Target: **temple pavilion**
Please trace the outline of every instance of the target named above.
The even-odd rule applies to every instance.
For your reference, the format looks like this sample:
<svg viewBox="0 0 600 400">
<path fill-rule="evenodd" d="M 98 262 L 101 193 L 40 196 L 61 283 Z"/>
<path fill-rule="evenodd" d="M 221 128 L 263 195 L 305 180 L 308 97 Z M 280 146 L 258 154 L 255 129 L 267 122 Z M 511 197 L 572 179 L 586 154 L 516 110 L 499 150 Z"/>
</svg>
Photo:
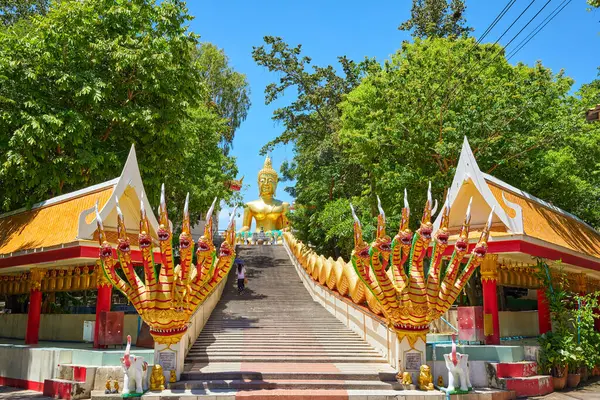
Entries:
<svg viewBox="0 0 600 400">
<path fill-rule="evenodd" d="M 51 296 L 57 292 L 97 291 L 96 316 L 94 343 L 98 344 L 98 317 L 101 312 L 110 310 L 112 286 L 98 269 L 98 241 L 94 207 L 97 203 L 108 238 L 113 244 L 117 242 L 117 223 L 116 200 L 120 202 L 131 244 L 133 261 L 142 264 L 138 244 L 138 226 L 140 201 L 144 202 L 150 224 L 151 236 L 155 238 L 158 223 L 144 190 L 134 147 L 132 146 L 121 175 L 114 179 L 70 193 L 58 196 L 34 205 L 29 209 L 24 208 L 0 215 L 0 299 L 16 295 L 29 295 L 29 301 L 25 339 L 26 344 L 38 344 L 43 293 Z"/>
<path fill-rule="evenodd" d="M 455 243 L 469 202 L 472 196 L 471 245 L 476 242 L 479 232 L 486 222 L 491 209 L 495 208 L 487 257 L 480 269 L 483 297 L 483 325 L 486 344 L 500 344 L 501 330 L 498 302 L 498 286 L 509 288 L 520 288 L 537 295 L 537 328 L 535 322 L 522 319 L 513 323 L 530 324 L 534 334 L 541 334 L 551 330 L 551 321 L 544 288 L 540 286 L 536 275 L 538 259 L 543 259 L 551 268 L 562 268 L 566 274 L 572 291 L 583 294 L 600 290 L 600 233 L 579 218 L 545 201 L 535 197 L 480 170 L 465 137 L 454 178 L 448 193 L 451 207 L 449 229 L 454 235 L 450 237 L 449 243 Z M 439 215 L 434 224 L 434 232 L 442 221 Z"/>
</svg>

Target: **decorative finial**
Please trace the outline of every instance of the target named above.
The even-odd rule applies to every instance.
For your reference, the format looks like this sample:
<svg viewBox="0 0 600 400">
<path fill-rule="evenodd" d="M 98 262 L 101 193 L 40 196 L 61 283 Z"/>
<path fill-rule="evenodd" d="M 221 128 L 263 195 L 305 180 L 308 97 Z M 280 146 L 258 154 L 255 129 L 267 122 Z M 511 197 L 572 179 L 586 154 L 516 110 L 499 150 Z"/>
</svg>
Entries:
<svg viewBox="0 0 600 400">
<path fill-rule="evenodd" d="M 361 225 L 361 223 L 357 216 L 355 212 L 355 210 L 352 204 L 350 203 L 351 212 L 354 220 L 360 227 Z"/>
<path fill-rule="evenodd" d="M 407 193 L 407 189 L 405 187 L 404 192 L 404 208 L 406 208 L 407 212 L 411 213 L 410 212 L 410 209 L 408 199 Z"/>
<path fill-rule="evenodd" d="M 465 218 L 464 225 L 468 225 L 470 224 L 471 216 L 471 209 L 473 197 L 470 197 L 470 198 Z"/>
<path fill-rule="evenodd" d="M 96 219 L 98 227 L 100 230 L 104 230 L 103 225 L 103 221 L 99 213 L 98 204 L 98 200 L 95 204 L 95 211 Z"/>
<path fill-rule="evenodd" d="M 208 221 L 212 216 L 217 199 L 217 197 L 215 197 L 206 215 L 205 221 Z"/>
<path fill-rule="evenodd" d="M 122 220 L 123 219 L 123 215 L 121 210 L 120 207 L 118 198 L 115 198 L 116 207 L 117 215 L 118 213 L 118 218 Z"/>
<path fill-rule="evenodd" d="M 163 182 L 161 185 L 160 203 L 160 207 L 165 210 L 166 210 L 165 191 L 165 186 Z"/>
<path fill-rule="evenodd" d="M 382 216 L 384 220 L 385 222 L 385 213 L 382 207 L 380 199 L 378 195 L 377 194 L 378 209 L 381 216 Z"/>
</svg>

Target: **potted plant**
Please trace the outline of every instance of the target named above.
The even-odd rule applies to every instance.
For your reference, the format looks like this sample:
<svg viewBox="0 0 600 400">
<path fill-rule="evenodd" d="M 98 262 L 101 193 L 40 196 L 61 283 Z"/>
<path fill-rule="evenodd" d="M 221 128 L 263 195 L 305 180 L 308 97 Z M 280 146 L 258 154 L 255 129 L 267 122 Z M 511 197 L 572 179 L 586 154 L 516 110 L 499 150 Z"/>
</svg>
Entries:
<svg viewBox="0 0 600 400">
<path fill-rule="evenodd" d="M 580 382 L 581 378 L 581 372 L 583 361 L 583 351 L 581 347 L 577 346 L 572 349 L 567 356 L 569 368 L 568 367 L 567 386 L 570 388 L 574 388 L 578 386 Z"/>
<path fill-rule="evenodd" d="M 563 335 L 553 332 L 547 332 L 539 337 L 538 341 L 540 345 L 540 352 L 539 367 L 541 371 L 552 376 L 555 390 L 561 390 L 566 386 L 568 375 L 568 363 L 572 356 L 572 335 Z"/>
</svg>

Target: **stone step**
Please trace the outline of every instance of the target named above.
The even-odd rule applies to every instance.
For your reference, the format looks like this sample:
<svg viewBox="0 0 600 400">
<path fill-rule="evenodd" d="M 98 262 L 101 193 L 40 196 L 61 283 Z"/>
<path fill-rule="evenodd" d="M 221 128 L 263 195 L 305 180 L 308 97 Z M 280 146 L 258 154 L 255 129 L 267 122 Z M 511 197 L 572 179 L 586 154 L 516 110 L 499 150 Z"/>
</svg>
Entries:
<svg viewBox="0 0 600 400">
<path fill-rule="evenodd" d="M 537 363 L 532 361 L 524 361 L 520 362 L 499 363 L 491 362 L 485 363 L 487 374 L 499 378 L 508 378 L 529 377 L 537 375 Z"/>
<path fill-rule="evenodd" d="M 313 372 L 309 371 L 301 372 L 267 372 L 245 371 L 228 371 L 206 372 L 198 372 L 190 371 L 182 373 L 181 378 L 182 381 L 203 381 L 219 379 L 226 380 L 263 380 L 267 381 L 276 380 L 315 380 L 321 379 L 329 381 L 333 380 L 350 381 L 395 381 L 396 371 L 375 373 L 371 372 L 365 372 L 361 373 L 357 372 Z"/>
<path fill-rule="evenodd" d="M 261 356 L 244 355 L 226 356 L 219 355 L 209 356 L 193 356 L 186 357 L 186 362 L 194 363 L 203 362 L 230 362 L 234 361 L 247 362 L 262 362 L 285 363 L 304 363 L 327 362 L 333 363 L 354 362 L 385 363 L 388 361 L 380 357 L 360 357 L 348 355 L 335 355 L 329 356 L 321 354 L 311 355 L 305 355 L 281 356 L 275 353 L 271 353 Z"/>
<path fill-rule="evenodd" d="M 224 351 L 223 350 L 211 351 L 204 351 L 190 352 L 189 355 L 190 358 L 206 356 L 210 358 L 215 357 L 229 356 L 246 357 L 264 357 L 276 355 L 284 357 L 307 356 L 343 357 L 348 355 L 348 351 L 334 350 L 308 351 L 281 350 L 279 351 L 274 351 L 255 349 L 257 350 Z M 380 354 L 375 351 L 365 352 L 355 352 L 352 353 L 355 358 L 377 358 L 381 357 Z"/>
<path fill-rule="evenodd" d="M 326 380 L 322 379 L 306 380 L 297 379 L 281 380 L 269 380 L 259 379 L 257 380 L 195 380 L 175 383 L 171 385 L 171 390 L 178 389 L 226 389 L 249 390 L 279 389 L 292 390 L 322 389 L 329 390 L 346 390 L 350 389 L 373 390 L 397 390 L 402 388 L 396 381 L 385 382 L 372 380 L 364 381 L 360 381 Z"/>
<path fill-rule="evenodd" d="M 542 396 L 553 392 L 553 382 L 551 376 L 538 375 L 533 376 L 514 378 L 499 378 L 489 386 L 491 387 L 515 392 L 518 397 Z"/>
<path fill-rule="evenodd" d="M 45 379 L 43 386 L 43 395 L 49 397 L 56 399 L 72 400 L 89 398 L 91 387 L 86 387 L 85 382 L 80 382 L 75 380 L 59 379 Z"/>
</svg>

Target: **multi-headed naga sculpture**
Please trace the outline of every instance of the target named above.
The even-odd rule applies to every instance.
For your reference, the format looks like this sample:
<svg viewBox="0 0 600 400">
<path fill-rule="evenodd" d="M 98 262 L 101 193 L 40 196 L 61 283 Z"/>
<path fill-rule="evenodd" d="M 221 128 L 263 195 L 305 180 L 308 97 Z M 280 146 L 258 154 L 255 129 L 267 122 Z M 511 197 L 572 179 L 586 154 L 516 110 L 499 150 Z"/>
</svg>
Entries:
<svg viewBox="0 0 600 400">
<path fill-rule="evenodd" d="M 437 232 L 433 233 L 431 217 L 437 207 L 432 207 L 431 193 L 429 189 L 427 201 L 419 229 L 413 233 L 409 227 L 410 210 L 405 191 L 405 199 L 399 231 L 393 240 L 385 233 L 386 219 L 380 204 L 376 237 L 371 245 L 364 242 L 361 225 L 353 210 L 355 247 L 349 264 L 340 258 L 336 260 L 319 256 L 288 233 L 284 234 L 287 244 L 304 269 L 317 281 L 344 296 L 348 296 L 357 304 L 367 303 L 372 312 L 383 315 L 401 340 L 406 336 L 411 346 L 420 338 L 424 341 L 431 322 L 444 314 L 452 305 L 487 252 L 487 240 L 494 210 L 493 209 L 477 243 L 463 266 L 463 260 L 468 254 L 468 237 L 470 222 L 470 204 L 461 230 L 454 246 L 454 250 L 443 275 L 443 255 L 448 245 L 449 234 L 448 229 L 450 207 L 447 200 L 442 210 L 442 221 Z M 425 257 L 433 239 L 427 277 L 424 269 Z"/>
<path fill-rule="evenodd" d="M 235 236 L 234 211 L 230 220 L 225 240 L 220 247 L 218 258 L 213 241 L 213 219 L 214 201 L 207 214 L 204 233 L 198 241 L 196 252 L 197 257 L 196 266 L 192 265 L 192 257 L 194 246 L 190 231 L 190 219 L 188 209 L 189 193 L 184 206 L 182 231 L 179 237 L 180 265 L 174 266 L 172 239 L 172 231 L 168 218 L 163 185 L 161 191 L 159 227 L 157 233 L 161 255 L 159 274 L 154 263 L 149 223 L 142 201 L 139 236 L 139 246 L 142 254 L 144 275 L 143 282 L 135 271 L 131 260 L 130 242 L 125 229 L 124 218 L 117 202 L 118 224 L 118 244 L 116 250 L 118 257 L 118 265 L 113 258 L 113 249 L 106 239 L 101 218 L 96 208 L 96 215 L 99 233 L 100 251 L 100 259 L 103 271 L 110 282 L 128 298 L 144 321 L 149 325 L 150 331 L 156 343 L 168 345 L 179 341 L 187 329 L 189 320 L 199 306 L 227 275 L 235 259 L 234 246 Z M 119 265 L 123 272 L 124 280 L 117 271 Z"/>
<path fill-rule="evenodd" d="M 487 251 L 487 242 L 493 214 L 493 209 L 477 243 L 461 271 L 461 263 L 468 250 L 468 235 L 470 220 L 470 204 L 458 239 L 442 281 L 442 256 L 448 245 L 448 224 L 450 209 L 447 199 L 442 210 L 442 219 L 439 230 L 432 236 L 433 226 L 431 222 L 432 210 L 431 192 L 429 187 L 428 197 L 419 229 L 412 235 L 408 226 L 410 210 L 405 192 L 405 206 L 402 212 L 402 222 L 398 233 L 392 241 L 385 233 L 385 214 L 379 202 L 378 228 L 375 240 L 370 246 L 363 241 L 361 223 L 352 209 L 354 220 L 354 238 L 355 246 L 351 259 L 355 270 L 367 288 L 377 300 L 385 317 L 400 337 L 406 336 L 412 345 L 420 336 L 424 341 L 430 323 L 446 312 L 454 302 L 475 270 L 481 263 Z M 428 273 L 425 279 L 424 260 L 432 238 L 433 242 Z"/>
</svg>

